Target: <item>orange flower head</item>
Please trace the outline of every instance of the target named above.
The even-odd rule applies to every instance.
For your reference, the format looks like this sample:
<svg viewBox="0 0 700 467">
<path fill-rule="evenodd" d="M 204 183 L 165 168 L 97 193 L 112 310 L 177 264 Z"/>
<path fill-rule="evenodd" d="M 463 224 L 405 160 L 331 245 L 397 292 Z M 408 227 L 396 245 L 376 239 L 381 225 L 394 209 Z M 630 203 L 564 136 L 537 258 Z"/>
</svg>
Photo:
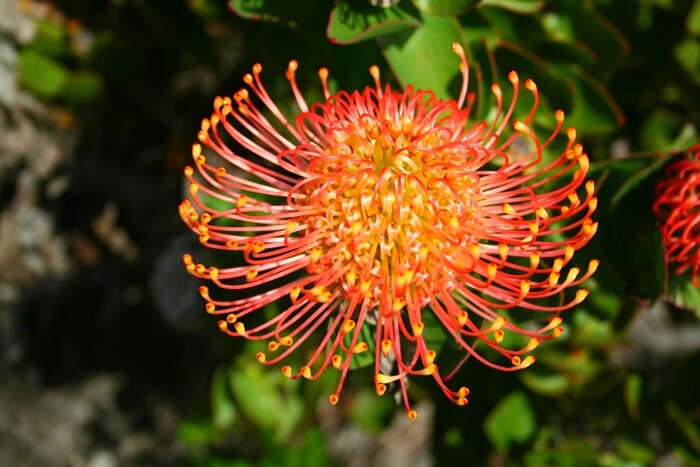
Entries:
<svg viewBox="0 0 700 467">
<path fill-rule="evenodd" d="M 665 179 L 658 183 L 656 187 L 657 197 L 653 207 L 654 213 L 661 222 L 661 233 L 666 265 L 675 265 L 674 274 L 679 275 L 691 270 L 694 287 L 700 287 L 700 144 L 696 144 L 687 150 L 684 159 L 673 163 L 668 166 Z"/>
<path fill-rule="evenodd" d="M 243 78 L 247 86 L 228 98 L 215 98 L 213 116 L 203 121 L 193 152 L 195 165 L 184 170 L 190 182 L 190 198 L 179 206 L 182 218 L 207 247 L 242 252 L 247 265 L 221 269 L 195 264 L 190 255 L 183 256 L 188 272 L 238 294 L 234 299 L 212 297 L 207 286 L 200 288 L 209 313 L 222 316 L 218 326 L 228 335 L 267 341 L 267 351 L 258 353 L 259 362 L 277 364 L 308 340 L 305 366 L 281 368 L 287 377 L 315 379 L 330 366 L 340 371 L 339 384 L 330 401 L 336 403 L 353 358 L 368 352 L 374 361 L 374 387 L 381 396 L 393 382 L 401 392 L 409 417 L 415 417 L 407 396 L 408 376 L 431 376 L 450 399 L 459 405 L 467 404 L 468 388 L 448 388 L 450 376 L 438 368 L 440 357 L 423 330 L 439 328 L 469 356 L 498 370 L 511 371 L 527 367 L 536 360 L 529 351 L 562 332 L 560 313 L 580 303 L 589 292 L 580 288 L 566 300 L 564 290 L 576 288 L 596 270 L 596 260 L 583 272 L 569 265 L 572 255 L 592 238 L 598 225 L 590 218 L 595 209 L 594 183 L 585 179 L 590 162 L 570 127 L 555 156 L 544 155 L 562 130 L 564 112 L 556 111 L 554 132 L 541 140 L 532 128 L 539 100 L 536 84 L 511 72 L 512 98 L 506 100 L 498 83 L 491 86 L 497 108 L 487 122 L 470 121 L 475 95 L 468 92 L 469 70 L 462 46 L 452 46 L 461 61 L 462 86 L 457 100 L 441 100 L 430 91 L 407 88 L 402 93 L 382 85 L 378 67 L 369 68 L 375 84 L 361 91 L 330 93 L 326 68 L 318 72 L 325 100 L 309 106 L 295 82 L 296 61 L 290 62 L 286 75 L 299 111 L 293 123 L 278 109 L 261 82 L 261 64 Z M 535 318 L 521 325 L 505 316 L 517 308 L 546 319 L 537 326 Z M 518 96 L 527 92 L 532 106 L 523 120 L 513 120 Z M 516 349 L 506 343 L 508 333 L 522 338 Z M 279 301 L 274 317 L 263 308 Z M 214 157 L 205 157 L 201 144 L 209 148 Z"/>
</svg>

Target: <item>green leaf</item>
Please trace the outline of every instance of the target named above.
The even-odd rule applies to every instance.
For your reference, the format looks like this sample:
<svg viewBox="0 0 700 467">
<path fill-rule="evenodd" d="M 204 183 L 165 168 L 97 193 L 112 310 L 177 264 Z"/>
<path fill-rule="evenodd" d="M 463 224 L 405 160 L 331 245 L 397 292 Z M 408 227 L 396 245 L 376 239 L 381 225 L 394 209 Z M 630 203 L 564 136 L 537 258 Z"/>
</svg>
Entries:
<svg viewBox="0 0 700 467">
<path fill-rule="evenodd" d="M 700 1 L 695 0 L 687 17 L 686 24 L 687 30 L 691 35 L 700 36 Z"/>
<path fill-rule="evenodd" d="M 70 76 L 70 72 L 57 62 L 30 49 L 23 49 L 20 53 L 18 66 L 19 78 L 21 83 L 28 89 L 41 97 L 48 98 L 52 98 L 57 96 L 65 86 L 68 81 Z"/>
<path fill-rule="evenodd" d="M 566 113 L 566 126 L 575 126 L 581 133 L 592 134 L 606 134 L 618 129 L 624 122 L 624 115 L 603 86 L 580 67 L 564 63 L 550 62 L 515 43 L 504 41 L 496 52 L 497 63 L 501 66 L 507 65 L 518 72 L 522 78 L 531 77 L 537 85 L 542 99 L 547 102 L 552 109 L 563 109 Z"/>
<path fill-rule="evenodd" d="M 668 400 L 666 403 L 666 409 L 671 417 L 677 424 L 691 446 L 697 453 L 700 453 L 700 430 L 677 405 L 674 401 Z"/>
<path fill-rule="evenodd" d="M 208 419 L 207 420 L 187 421 L 183 422 L 178 428 L 177 437 L 184 442 L 190 444 L 200 444 L 205 445 L 214 441 L 217 435 L 216 431 Z"/>
<path fill-rule="evenodd" d="M 640 415 L 639 404 L 641 398 L 642 386 L 642 377 L 638 374 L 632 374 L 625 380 L 624 395 L 624 399 L 629 413 L 632 420 L 639 420 Z"/>
<path fill-rule="evenodd" d="M 358 392 L 353 399 L 349 418 L 360 427 L 372 433 L 381 433 L 386 427 L 387 421 L 395 410 L 395 403 L 391 397 L 378 397 L 372 390 L 364 390 Z"/>
<path fill-rule="evenodd" d="M 421 23 L 418 18 L 399 7 L 387 8 L 374 7 L 368 3 L 355 4 L 347 0 L 339 0 L 331 13 L 327 29 L 327 37 L 332 42 L 340 44 L 348 44 L 380 36 L 384 36 L 408 29 L 419 27 Z"/>
<path fill-rule="evenodd" d="M 313 37 L 322 37 L 324 20 L 328 14 L 329 8 L 315 0 L 296 0 L 292 1 L 268 0 L 230 0 L 228 4 L 230 9 L 241 17 L 252 20 L 258 20 L 279 23 Z"/>
<path fill-rule="evenodd" d="M 365 322 L 359 331 L 360 335 L 358 339 L 357 344 L 364 342 L 368 345 L 368 350 L 353 355 L 350 364 L 350 369 L 357 369 L 372 365 L 375 361 L 376 338 L 375 337 L 372 328 Z M 348 348 L 351 344 L 354 333 L 351 332 L 345 335 L 344 342 Z"/>
<path fill-rule="evenodd" d="M 611 211 L 615 209 L 620 201 L 627 196 L 633 195 L 636 190 L 644 189 L 643 184 L 646 182 L 663 168 L 669 160 L 662 157 L 656 157 L 654 158 L 649 158 L 645 167 L 640 170 L 633 173 L 615 193 L 610 202 Z"/>
<path fill-rule="evenodd" d="M 579 70 L 575 71 L 568 70 L 563 74 L 568 77 L 573 87 L 573 111 L 567 115 L 567 124 L 575 126 L 581 133 L 594 134 L 605 134 L 615 131 L 624 124 L 625 119 L 620 109 L 602 85 L 585 72 Z"/>
<path fill-rule="evenodd" d="M 533 435 L 536 427 L 535 414 L 524 392 L 520 391 L 514 391 L 504 398 L 494 409 L 486 419 L 484 428 L 487 435 L 497 451 L 504 452 L 513 444 L 525 442 Z"/>
<path fill-rule="evenodd" d="M 676 59 L 682 67 L 694 82 L 700 84 L 700 41 L 688 38 L 677 44 L 673 51 Z"/>
<path fill-rule="evenodd" d="M 479 4 L 483 0 L 412 0 L 415 6 L 422 11 L 437 16 L 453 16 L 465 13 Z"/>
<path fill-rule="evenodd" d="M 668 275 L 668 289 L 666 295 L 666 299 L 671 303 L 680 308 L 694 311 L 696 315 L 700 318 L 700 288 L 693 285 L 691 276 L 689 272 L 679 276 L 674 274 L 674 264 L 668 266 L 669 270 Z"/>
<path fill-rule="evenodd" d="M 600 319 L 581 308 L 573 317 L 573 321 L 576 331 L 572 341 L 587 347 L 609 345 L 619 343 L 620 339 L 612 328 L 612 321 L 605 319 Z"/>
<path fill-rule="evenodd" d="M 236 409 L 229 391 L 229 386 L 225 369 L 220 368 L 215 371 L 210 388 L 211 394 L 211 405 L 213 425 L 218 429 L 223 430 L 230 428 L 234 423 L 236 416 Z"/>
<path fill-rule="evenodd" d="M 640 138 L 644 147 L 654 150 L 667 151 L 671 149 L 670 145 L 678 131 L 682 123 L 682 119 L 675 114 L 664 109 L 654 109 L 645 120 L 640 133 Z"/>
<path fill-rule="evenodd" d="M 69 103 L 74 104 L 80 104 L 92 101 L 100 94 L 102 88 L 102 84 L 98 75 L 87 72 L 77 72 L 70 75 L 66 83 L 60 91 L 60 97 Z"/>
<path fill-rule="evenodd" d="M 639 297 L 652 300 L 663 290 L 663 255 L 660 242 L 657 221 L 652 212 L 651 207 L 655 199 L 654 186 L 661 169 L 656 164 L 659 158 L 658 154 L 653 153 L 642 156 L 613 160 L 603 164 L 591 166 L 590 176 L 597 179 L 598 210 L 595 215 L 599 223 L 598 231 L 590 245 L 600 249 L 606 259 L 603 270 L 610 270 L 604 280 L 599 273 L 596 277 L 602 287 L 608 287 L 609 283 L 617 277 L 621 280 L 620 286 Z M 658 168 L 655 172 L 649 167 Z"/>
<path fill-rule="evenodd" d="M 229 383 L 237 405 L 241 412 L 260 428 L 273 432 L 277 441 L 282 442 L 288 439 L 293 433 L 303 414 L 303 404 L 298 394 L 292 391 L 300 386 L 300 383 L 287 379 L 281 372 L 266 368 L 244 355 L 236 361 L 229 371 Z"/>
<path fill-rule="evenodd" d="M 65 27 L 57 22 L 45 20 L 35 22 L 36 31 L 35 35 L 30 45 L 31 48 L 42 55 L 60 59 L 68 55 L 70 51 L 67 39 L 67 33 Z"/>
<path fill-rule="evenodd" d="M 424 25 L 409 34 L 402 34 L 389 37 L 382 41 L 383 52 L 386 59 L 399 82 L 404 87 L 412 85 L 417 89 L 431 89 L 438 98 L 449 98 L 454 96 L 455 92 L 450 86 L 454 80 L 459 80 L 459 59 L 452 51 L 452 43 L 460 42 L 461 36 L 458 24 L 453 18 L 443 18 L 425 15 L 423 19 Z"/>
<path fill-rule="evenodd" d="M 601 75 L 596 70 L 606 71 L 618 63 L 620 59 L 627 51 L 629 47 L 627 42 L 620 32 L 606 19 L 602 15 L 587 10 L 579 6 L 570 13 L 571 18 L 575 33 L 575 41 L 585 44 L 596 56 L 599 67 L 594 71 L 590 69 L 588 70 L 597 76 Z"/>
<path fill-rule="evenodd" d="M 423 335 L 427 348 L 439 352 L 447 338 L 447 332 L 444 326 L 434 313 L 429 310 L 427 310 L 422 313 L 421 318 L 424 325 Z"/>
<path fill-rule="evenodd" d="M 528 452 L 525 457 L 525 467 L 531 467 L 553 466 L 560 467 L 601 467 L 598 457 L 598 450 L 588 442 L 574 438 L 571 440 L 563 440 L 556 443 L 556 447 L 545 449 L 539 452 Z"/>
<path fill-rule="evenodd" d="M 525 371 L 519 373 L 519 378 L 528 389 L 538 394 L 546 396 L 560 396 L 566 393 L 569 388 L 569 381 L 564 375 L 558 374 L 548 374 L 550 375 L 539 374 L 534 371 Z"/>
<path fill-rule="evenodd" d="M 500 8 L 521 14 L 530 14 L 538 12 L 543 8 L 544 2 L 543 0 L 482 0 L 481 6 L 491 6 Z"/>
<path fill-rule="evenodd" d="M 639 465 L 653 465 L 656 457 L 655 451 L 649 446 L 625 439 L 622 439 L 617 442 L 617 450 L 621 456 L 623 458 L 627 461 Z"/>
</svg>

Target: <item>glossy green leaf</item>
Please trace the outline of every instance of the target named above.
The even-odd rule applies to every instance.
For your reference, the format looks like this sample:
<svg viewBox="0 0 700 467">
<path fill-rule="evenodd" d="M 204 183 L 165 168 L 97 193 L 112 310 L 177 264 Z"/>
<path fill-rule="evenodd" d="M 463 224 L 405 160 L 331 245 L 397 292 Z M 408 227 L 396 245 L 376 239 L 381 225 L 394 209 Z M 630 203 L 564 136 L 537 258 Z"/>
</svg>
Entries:
<svg viewBox="0 0 700 467">
<path fill-rule="evenodd" d="M 496 450 L 502 452 L 507 451 L 511 445 L 521 443 L 526 441 L 533 435 L 536 428 L 535 414 L 524 392 L 520 391 L 514 391 L 504 398 L 499 403 L 489 415 L 486 419 L 484 427 L 486 434 L 494 446 Z"/>
<path fill-rule="evenodd" d="M 421 24 L 418 18 L 399 7 L 387 8 L 374 7 L 367 3 L 352 3 L 347 0 L 339 0 L 331 13 L 327 29 L 327 36 L 332 42 L 340 44 L 348 44 L 376 37 L 389 35 L 407 29 L 413 30 Z"/>
<path fill-rule="evenodd" d="M 453 16 L 462 14 L 467 12 L 479 4 L 483 0 L 412 0 L 415 6 L 420 10 L 429 14 L 440 16 Z"/>
<path fill-rule="evenodd" d="M 452 43 L 460 41 L 461 36 L 458 24 L 454 19 L 429 16 L 423 16 L 424 25 L 409 34 L 403 34 L 392 36 L 382 41 L 384 55 L 401 85 L 405 87 L 411 85 L 418 89 L 430 89 L 440 98 L 456 97 L 460 73 L 459 68 L 459 59 L 452 50 Z M 451 86 L 454 81 L 456 88 Z"/>
<path fill-rule="evenodd" d="M 500 8 L 521 14 L 530 14 L 538 12 L 544 7 L 544 0 L 482 0 L 481 6 L 491 6 Z"/>
<path fill-rule="evenodd" d="M 57 97 L 68 81 L 71 73 L 59 63 L 30 49 L 25 49 L 20 52 L 19 58 L 18 69 L 20 81 L 24 86 L 41 97 L 50 98 Z"/>
</svg>

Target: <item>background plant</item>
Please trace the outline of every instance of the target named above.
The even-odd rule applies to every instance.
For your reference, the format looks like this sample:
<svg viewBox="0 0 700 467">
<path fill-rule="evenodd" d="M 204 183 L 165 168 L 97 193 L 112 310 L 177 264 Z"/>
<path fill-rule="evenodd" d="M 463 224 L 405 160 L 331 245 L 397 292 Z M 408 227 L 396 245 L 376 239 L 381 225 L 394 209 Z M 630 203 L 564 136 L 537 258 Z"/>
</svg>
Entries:
<svg viewBox="0 0 700 467">
<path fill-rule="evenodd" d="M 54 172 L 66 179 L 63 190 L 53 191 L 47 178 L 38 177 L 35 205 L 49 215 L 64 243 L 50 251 L 67 251 L 69 264 L 23 282 L 7 273 L 0 278 L 23 298 L 4 310 L 2 349 L 2 372 L 36 396 L 82 384 L 98 373 L 121 375 L 123 383 L 114 392 L 127 430 L 101 421 L 103 446 L 118 462 L 184 460 L 201 465 L 304 465 L 409 459 L 448 465 L 454 459 L 498 465 L 650 465 L 668 462 L 700 466 L 700 409 L 697 398 L 700 339 L 700 294 L 687 276 L 666 275 L 657 223 L 651 209 L 655 187 L 667 164 L 697 140 L 700 87 L 700 2 L 688 0 L 557 0 L 404 0 L 385 10 L 361 0 L 278 2 L 267 0 L 120 1 L 59 0 L 45 17 L 22 9 L 21 16 L 37 26 L 32 36 L 23 36 L 2 22 L 2 79 L 37 101 L 30 109 L 46 108 L 59 118 L 43 120 L 41 134 L 70 134 L 74 139 Z M 468 378 L 480 387 L 466 408 L 456 408 L 417 383 L 411 388 L 426 416 L 407 426 L 391 399 L 380 398 L 349 380 L 347 401 L 336 410 L 329 407 L 325 397 L 333 383 L 303 384 L 258 366 L 253 347 L 224 338 L 206 317 L 193 284 L 182 271 L 180 254 L 197 246 L 189 245 L 174 209 L 181 197 L 181 172 L 201 117 L 209 114 L 212 96 L 233 94 L 253 62 L 263 62 L 270 91 L 278 99 L 288 98 L 283 72 L 292 57 L 302 64 L 297 75 L 301 89 L 317 89 L 317 68 L 329 67 L 335 88 L 358 89 L 371 83 L 367 70 L 374 63 L 393 85 L 431 88 L 442 96 L 454 96 L 459 82 L 450 45 L 456 40 L 463 44 L 483 87 L 512 69 L 536 81 L 549 109 L 563 108 L 592 158 L 591 175 L 597 180 L 599 232 L 580 260 L 583 268 L 592 257 L 602 260 L 587 301 L 567 316 L 563 337 L 537 350 L 538 364 L 521 373 L 504 375 L 470 364 Z M 37 175 L 41 166 L 26 161 L 5 165 L 11 152 L 3 146 L 0 178 L 4 219 L 20 193 L 19 174 L 26 169 Z M 133 431 L 151 440 L 148 448 L 132 453 L 114 448 Z M 17 136 L 17 112 L 3 100 L 4 132 Z M 2 424 L 0 446 L 9 446 L 12 431 Z M 64 452 L 76 449 L 57 442 L 41 448 Z M 86 460 L 98 454 L 79 444 Z M 19 401 L 5 388 L 2 401 Z M 32 9 L 43 2 L 18 2 Z M 0 406 L 5 421 L 11 412 Z M 170 419 L 157 409 L 167 407 Z"/>
</svg>

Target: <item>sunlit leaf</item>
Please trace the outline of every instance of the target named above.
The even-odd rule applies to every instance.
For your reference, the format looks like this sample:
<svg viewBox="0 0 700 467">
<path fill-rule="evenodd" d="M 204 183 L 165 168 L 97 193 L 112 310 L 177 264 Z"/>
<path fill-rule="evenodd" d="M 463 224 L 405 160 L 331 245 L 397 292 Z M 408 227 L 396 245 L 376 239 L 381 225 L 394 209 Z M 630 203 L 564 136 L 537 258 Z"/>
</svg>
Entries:
<svg viewBox="0 0 700 467">
<path fill-rule="evenodd" d="M 460 30 L 455 19 L 424 16 L 424 25 L 409 34 L 400 34 L 385 38 L 382 42 L 383 52 L 396 77 L 402 86 L 412 85 L 419 89 L 431 89 L 440 98 L 454 97 L 455 93 L 451 91 L 451 83 L 460 77 L 459 64 L 459 59 L 452 51 L 452 44 L 461 39 Z"/>
<path fill-rule="evenodd" d="M 415 28 L 421 25 L 420 20 L 400 7 L 386 8 L 374 7 L 368 3 L 352 3 L 348 0 L 339 0 L 331 13 L 327 29 L 327 36 L 333 43 L 346 44 L 381 36 L 392 34 L 402 30 Z"/>
<path fill-rule="evenodd" d="M 20 53 L 18 67 L 20 82 L 31 91 L 42 97 L 50 98 L 55 97 L 59 94 L 69 80 L 70 72 L 59 63 L 30 49 L 23 49 Z"/>
</svg>

